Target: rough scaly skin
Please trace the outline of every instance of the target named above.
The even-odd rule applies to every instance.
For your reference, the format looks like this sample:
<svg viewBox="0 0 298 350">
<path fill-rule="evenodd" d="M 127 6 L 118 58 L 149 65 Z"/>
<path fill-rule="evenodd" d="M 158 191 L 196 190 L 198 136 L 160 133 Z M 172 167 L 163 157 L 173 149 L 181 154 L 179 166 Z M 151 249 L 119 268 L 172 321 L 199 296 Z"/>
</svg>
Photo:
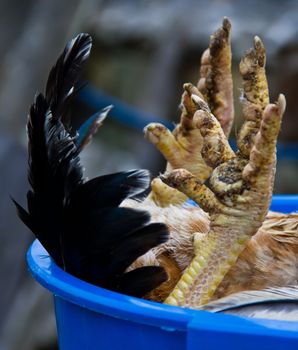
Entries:
<svg viewBox="0 0 298 350">
<path fill-rule="evenodd" d="M 203 95 L 205 100 L 208 104 L 212 112 L 219 121 L 226 136 L 229 135 L 233 122 L 234 116 L 233 93 L 233 85 L 231 69 L 232 56 L 230 39 L 231 25 L 228 19 L 225 17 L 223 21 L 222 27 L 217 30 L 211 37 L 209 47 L 203 54 L 201 59 L 200 78 L 197 85 L 199 90 Z"/>
<path fill-rule="evenodd" d="M 275 174 L 276 152 L 276 141 L 285 107 L 285 99 L 281 94 L 277 103 L 268 105 L 264 111 L 259 131 L 255 138 L 249 159 L 245 161 L 240 153 L 230 160 L 224 161 L 219 165 L 213 164 L 214 168 L 210 180 L 210 188 L 198 181 L 191 173 L 184 169 L 179 169 L 165 175 L 161 178 L 166 184 L 179 190 L 195 201 L 206 211 L 210 214 L 210 230 L 200 243 L 200 247 L 205 249 L 196 250 L 196 254 L 190 265 L 184 273 L 177 285 L 165 302 L 169 304 L 190 307 L 197 307 L 208 302 L 223 279 L 225 275 L 234 264 L 248 241 L 258 230 L 265 218 L 271 200 L 273 179 Z M 197 119 L 198 123 L 207 118 L 211 119 L 207 112 L 201 110 Z M 207 152 L 204 157 L 211 163 L 212 159 Z"/>
<path fill-rule="evenodd" d="M 248 50 L 242 59 L 239 66 L 241 75 L 243 80 L 243 114 L 246 122 L 241 129 L 238 138 L 238 148 L 244 157 L 249 157 L 254 138 L 259 129 L 263 112 L 269 101 L 268 85 L 267 82 L 265 68 L 266 59 L 264 46 L 260 38 L 256 36 L 254 39 L 254 48 Z"/>
</svg>

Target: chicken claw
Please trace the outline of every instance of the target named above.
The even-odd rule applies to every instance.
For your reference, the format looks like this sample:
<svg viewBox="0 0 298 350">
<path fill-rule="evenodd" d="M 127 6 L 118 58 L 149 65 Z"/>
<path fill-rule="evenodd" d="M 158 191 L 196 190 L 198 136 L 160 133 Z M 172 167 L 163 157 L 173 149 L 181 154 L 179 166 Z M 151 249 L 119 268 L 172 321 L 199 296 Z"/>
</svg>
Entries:
<svg viewBox="0 0 298 350">
<path fill-rule="evenodd" d="M 224 18 L 222 26 L 211 37 L 209 47 L 203 54 L 201 60 L 200 78 L 197 87 L 189 83 L 183 85 L 184 91 L 181 102 L 182 112 L 180 122 L 172 133 L 165 127 L 161 124 L 153 123 L 149 124 L 144 130 L 147 139 L 158 148 L 168 162 L 167 166 L 167 170 L 180 168 L 184 168 L 188 170 L 200 180 L 205 181 L 209 176 L 212 169 L 206 164 L 201 155 L 201 149 L 203 144 L 201 134 L 196 124 L 193 119 L 194 115 L 198 108 L 193 99 L 194 96 L 207 101 L 210 107 L 211 111 L 219 122 L 224 131 L 225 135 L 229 134 L 233 120 L 234 113 L 233 100 L 233 88 L 231 70 L 231 57 L 230 34 L 231 25 L 228 19 Z M 159 181 L 155 185 L 150 196 L 156 203 L 162 206 L 166 206 L 173 203 L 168 200 L 173 197 L 174 192 L 164 185 L 161 186 Z M 186 200 L 185 196 L 175 194 L 175 204 L 182 203 Z"/>
<path fill-rule="evenodd" d="M 198 242 L 200 250 L 195 247 L 196 255 L 165 303 L 169 304 L 195 308 L 208 302 L 223 279 L 225 275 L 234 264 L 248 241 L 258 230 L 266 216 L 271 200 L 276 158 L 276 141 L 280 129 L 281 119 L 285 109 L 285 97 L 281 94 L 276 103 L 267 105 L 262 115 L 259 129 L 253 141 L 248 160 L 239 152 L 235 155 L 231 154 L 231 158 L 219 157 L 215 161 L 209 156 L 209 164 L 214 168 L 212 172 L 208 186 L 198 179 L 186 169 L 178 169 L 164 175 L 160 178 L 168 185 L 180 191 L 198 203 L 210 216 L 210 230 L 207 235 Z M 208 111 L 201 109 L 198 113 L 204 113 L 203 117 L 197 118 L 204 121 L 200 126 L 211 125 L 215 118 Z M 219 129 L 217 134 L 223 138 Z M 210 142 L 211 152 L 214 145 Z M 219 150 L 216 143 L 215 150 Z"/>
</svg>

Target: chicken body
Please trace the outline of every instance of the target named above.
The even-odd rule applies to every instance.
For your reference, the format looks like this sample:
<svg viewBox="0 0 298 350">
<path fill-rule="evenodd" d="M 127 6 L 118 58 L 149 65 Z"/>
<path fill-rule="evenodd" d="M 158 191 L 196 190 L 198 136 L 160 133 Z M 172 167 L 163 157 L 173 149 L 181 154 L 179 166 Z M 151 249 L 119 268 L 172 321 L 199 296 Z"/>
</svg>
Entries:
<svg viewBox="0 0 298 350">
<path fill-rule="evenodd" d="M 272 287 L 284 287 L 298 284 L 298 214 L 284 214 L 273 212 L 269 212 L 262 226 L 248 243 L 246 247 L 239 257 L 236 263 L 228 272 L 214 294 L 213 300 L 229 295 L 236 292 L 251 290 L 259 290 Z M 149 211 L 153 222 L 163 222 L 169 227 L 170 238 L 167 242 L 151 250 L 136 260 L 129 269 L 149 265 L 163 266 L 169 276 L 168 280 L 148 295 L 147 299 L 163 302 L 170 293 L 195 255 L 193 240 L 197 241 L 208 232 L 210 223 L 208 214 L 204 212 L 201 208 L 190 205 L 180 205 L 161 208 L 148 198 L 141 202 L 131 200 L 124 202 L 124 206 L 142 209 Z"/>
</svg>

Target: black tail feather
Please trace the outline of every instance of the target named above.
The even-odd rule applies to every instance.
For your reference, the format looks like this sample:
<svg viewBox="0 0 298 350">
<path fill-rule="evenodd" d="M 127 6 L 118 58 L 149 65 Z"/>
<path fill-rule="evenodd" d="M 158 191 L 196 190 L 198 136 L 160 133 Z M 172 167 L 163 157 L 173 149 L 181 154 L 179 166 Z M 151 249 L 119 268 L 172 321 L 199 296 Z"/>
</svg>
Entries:
<svg viewBox="0 0 298 350">
<path fill-rule="evenodd" d="M 28 212 L 14 201 L 20 218 L 33 232 L 58 265 L 79 278 L 103 287 L 135 296 L 142 296 L 166 280 L 167 276 L 161 267 L 144 267 L 125 274 L 125 270 L 132 262 L 152 248 L 166 241 L 168 237 L 167 227 L 163 224 L 150 224 L 150 213 L 118 206 L 126 199 L 141 193 L 148 187 L 150 179 L 147 170 L 135 170 L 102 176 L 86 182 L 83 177 L 83 172 L 80 164 L 79 153 L 88 142 L 109 110 L 103 110 L 100 117 L 91 118 L 79 131 L 79 136 L 73 138 L 66 127 L 65 119 L 68 109 L 68 103 L 73 91 L 83 64 L 89 56 L 91 45 L 91 36 L 82 33 L 69 43 L 51 71 L 47 84 L 45 97 L 41 94 L 37 95 L 30 109 L 27 126 L 28 135 L 29 167 L 28 179 L 32 189 L 27 194 Z"/>
<path fill-rule="evenodd" d="M 109 112 L 112 108 L 112 106 L 107 106 L 109 107 L 105 107 L 102 111 L 96 113 L 87 119 L 80 127 L 78 131 L 78 136 L 75 141 L 77 147 L 79 152 L 87 146 L 90 142 L 93 136 L 97 131 L 99 127 L 100 127 L 107 116 Z"/>
<path fill-rule="evenodd" d="M 23 222 L 32 232 L 36 232 L 37 231 L 35 227 L 34 226 L 34 222 L 32 222 L 30 214 L 18 203 L 11 197 L 11 199 L 16 207 L 17 211 L 17 213 L 20 218 Z"/>
<path fill-rule="evenodd" d="M 111 261 L 110 268 L 116 271 L 120 271 L 124 272 L 136 259 L 144 254 L 151 249 L 167 241 L 168 239 L 168 233 L 164 229 L 164 224 L 158 223 L 153 223 L 143 227 L 131 233 L 128 237 L 124 239 L 112 249 L 111 254 L 113 256 L 117 256 L 117 259 L 114 259 Z"/>
<path fill-rule="evenodd" d="M 46 86 L 45 97 L 46 95 L 46 100 L 53 114 L 54 118 L 61 118 L 64 123 L 67 124 L 67 115 L 70 99 L 75 91 L 75 86 L 77 83 L 84 64 L 89 57 L 92 45 L 92 39 L 89 34 L 81 33 L 69 42 L 53 67 L 50 72 Z"/>
<path fill-rule="evenodd" d="M 98 208 L 118 206 L 127 198 L 133 197 L 145 191 L 148 187 L 150 183 L 150 178 L 148 170 L 129 170 L 131 171 L 122 172 L 100 176 L 86 182 L 79 187 L 73 196 L 73 206 L 81 209 L 81 202 L 85 203 L 85 210 L 89 212 Z M 114 188 L 114 192 L 110 190 Z"/>
<path fill-rule="evenodd" d="M 147 266 L 145 267 L 141 267 L 124 274 L 118 278 L 116 288 L 112 290 L 120 292 L 124 294 L 128 294 L 137 297 L 142 297 L 151 291 L 156 288 L 162 283 L 166 281 L 168 277 L 167 274 L 163 268 L 158 266 Z"/>
</svg>

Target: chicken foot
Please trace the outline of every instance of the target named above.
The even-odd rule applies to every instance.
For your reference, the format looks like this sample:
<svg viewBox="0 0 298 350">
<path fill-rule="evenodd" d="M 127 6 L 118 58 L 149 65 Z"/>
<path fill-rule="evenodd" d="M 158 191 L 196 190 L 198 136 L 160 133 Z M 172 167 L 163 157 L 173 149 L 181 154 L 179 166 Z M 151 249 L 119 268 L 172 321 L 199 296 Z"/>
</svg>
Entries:
<svg viewBox="0 0 298 350">
<path fill-rule="evenodd" d="M 207 129 L 203 133 L 208 140 L 210 134 L 218 135 L 214 138 L 215 144 L 210 143 L 211 147 L 207 151 L 202 153 L 204 160 L 214 168 L 211 175 L 209 187 L 185 169 L 178 169 L 164 175 L 162 179 L 166 184 L 182 192 L 200 205 L 202 209 L 208 212 L 210 216 L 210 230 L 204 238 L 199 240 L 199 249 L 195 249 L 195 257 L 168 298 L 164 302 L 168 304 L 195 308 L 208 302 L 223 279 L 225 275 L 234 264 L 248 241 L 257 231 L 265 219 L 271 201 L 273 180 L 275 172 L 276 154 L 276 141 L 280 127 L 281 119 L 285 109 L 285 97 L 281 94 L 276 103 L 267 105 L 262 116 L 259 130 L 252 143 L 249 159 L 244 158 L 241 151 L 234 154 L 227 143 L 222 143 L 222 147 L 218 147 L 218 140 L 224 140 L 220 129 L 216 129 L 216 119 L 210 111 L 207 104 L 196 96 L 192 96 L 193 101 L 202 108 L 195 113 L 194 120 L 201 127 Z M 216 151 L 219 155 L 214 160 L 213 153 Z"/>
<path fill-rule="evenodd" d="M 196 95 L 208 102 L 212 112 L 219 121 L 226 135 L 228 135 L 230 131 L 234 116 L 233 97 L 233 90 L 231 68 L 231 56 L 230 33 L 231 25 L 228 19 L 224 18 L 222 26 L 211 36 L 209 47 L 203 54 L 201 59 L 200 78 L 196 87 L 190 83 L 184 84 L 183 88 L 184 90 L 181 102 L 182 111 L 180 122 L 172 132 L 163 125 L 158 123 L 151 123 L 144 129 L 145 137 L 158 148 L 168 162 L 167 165 L 167 170 L 182 168 L 187 169 L 201 181 L 205 181 L 209 176 L 212 170 L 204 161 L 201 155 L 202 139 L 200 132 L 193 123 L 193 116 L 197 109 L 196 105 L 192 102 L 191 95 Z M 187 198 L 179 192 L 174 190 L 163 184 L 158 179 L 154 179 L 152 183 L 152 191 L 149 197 L 156 203 L 163 207 L 173 204 L 179 204 L 184 202 Z"/>
</svg>

